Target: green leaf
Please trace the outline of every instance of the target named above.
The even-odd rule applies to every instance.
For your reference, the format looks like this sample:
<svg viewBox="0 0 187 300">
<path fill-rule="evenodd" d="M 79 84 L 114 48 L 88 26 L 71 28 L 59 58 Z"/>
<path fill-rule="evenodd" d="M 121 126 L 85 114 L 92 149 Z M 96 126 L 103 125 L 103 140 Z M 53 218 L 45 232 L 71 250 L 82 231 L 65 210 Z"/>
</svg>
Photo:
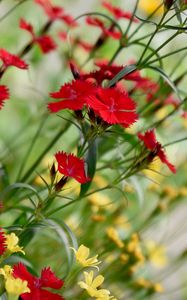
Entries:
<svg viewBox="0 0 187 300">
<path fill-rule="evenodd" d="M 174 83 L 169 77 L 161 68 L 154 66 L 145 65 L 143 68 L 144 69 L 152 69 L 152 70 L 157 72 L 169 85 L 176 94 L 182 103 L 182 99 L 181 98 L 178 90 Z"/>
<path fill-rule="evenodd" d="M 130 74 L 131 73 L 137 69 L 137 66 L 134 64 L 130 64 L 132 65 L 125 66 L 117 75 L 113 77 L 111 81 L 110 80 L 107 86 L 108 87 L 110 87 L 114 85 L 119 81 L 126 75 Z"/>
<path fill-rule="evenodd" d="M 91 179 L 90 181 L 86 183 L 81 185 L 81 188 L 79 197 L 83 197 L 88 190 L 91 184 L 93 176 L 94 176 L 96 168 L 97 158 L 97 142 L 95 139 L 93 143 L 92 141 L 89 145 L 89 148 L 87 154 L 87 156 L 85 160 L 87 164 L 87 171 L 88 175 Z"/>
<path fill-rule="evenodd" d="M 52 218 L 50 219 L 46 219 L 45 222 L 53 229 L 54 229 L 60 238 L 65 248 L 67 256 L 68 262 L 68 266 L 67 275 L 66 273 L 64 277 L 66 277 L 70 271 L 71 270 L 74 259 L 73 251 L 69 248 L 72 247 L 76 249 L 78 248 L 78 245 L 77 240 L 74 234 L 68 225 L 64 222 L 63 221 L 56 218 Z"/>
</svg>

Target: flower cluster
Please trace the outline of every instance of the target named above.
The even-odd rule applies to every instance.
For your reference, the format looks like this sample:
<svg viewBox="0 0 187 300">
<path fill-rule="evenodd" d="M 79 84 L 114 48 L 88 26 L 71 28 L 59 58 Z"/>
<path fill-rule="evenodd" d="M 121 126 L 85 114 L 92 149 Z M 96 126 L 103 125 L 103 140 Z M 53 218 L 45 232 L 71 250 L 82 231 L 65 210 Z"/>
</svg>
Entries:
<svg viewBox="0 0 187 300">
<path fill-rule="evenodd" d="M 48 288 L 58 290 L 63 286 L 64 282 L 60 279 L 52 272 L 50 268 L 44 268 L 41 272 L 40 279 L 29 273 L 25 266 L 21 262 L 12 266 L 6 265 L 0 268 L 0 275 L 2 275 L 4 279 L 4 284 L 5 290 L 9 296 L 13 296 L 9 299 L 13 299 L 17 300 L 19 296 L 24 300 L 36 300 L 34 299 L 42 300 L 46 299 L 51 300 L 53 299 L 58 300 L 63 300 L 64 298 L 58 294 L 52 292 L 45 289 Z M 17 252 L 25 253 L 19 245 L 19 238 L 13 233 L 7 234 L 0 228 L 0 260 L 2 265 L 4 260 L 12 254 Z"/>
<path fill-rule="evenodd" d="M 109 290 L 100 288 L 104 281 L 104 277 L 102 275 L 98 275 L 94 278 L 94 273 L 95 272 L 92 271 L 88 272 L 84 272 L 84 280 L 86 281 L 81 281 L 78 283 L 81 288 L 86 290 L 88 294 L 96 300 L 117 300 L 116 298 L 110 295 L 111 294 Z M 73 250 L 75 254 L 76 260 L 80 266 L 84 267 L 82 268 L 89 267 L 95 267 L 99 270 L 98 264 L 102 263 L 97 260 L 98 255 L 95 256 L 88 259 L 90 251 L 86 246 L 82 245 L 77 249 L 79 250 L 75 250 L 73 247 L 72 250 Z"/>
</svg>

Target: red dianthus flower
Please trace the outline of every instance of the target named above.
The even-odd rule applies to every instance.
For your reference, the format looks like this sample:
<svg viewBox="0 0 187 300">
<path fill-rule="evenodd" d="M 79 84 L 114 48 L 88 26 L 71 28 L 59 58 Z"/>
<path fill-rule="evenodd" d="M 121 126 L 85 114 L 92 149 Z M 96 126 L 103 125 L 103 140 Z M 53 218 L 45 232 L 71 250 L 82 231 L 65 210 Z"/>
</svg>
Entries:
<svg viewBox="0 0 187 300">
<path fill-rule="evenodd" d="M 88 103 L 87 102 L 89 95 L 94 93 L 96 89 L 90 82 L 88 82 L 80 80 L 75 80 L 71 82 L 73 83 L 68 83 L 61 87 L 61 89 L 57 92 L 52 93 L 50 94 L 52 98 L 59 99 L 64 99 L 58 102 L 48 103 L 48 107 L 51 112 L 57 112 L 63 109 L 79 110 L 83 108 L 83 106 Z"/>
<path fill-rule="evenodd" d="M 21 69 L 27 69 L 28 67 L 28 65 L 21 59 L 17 56 L 13 54 L 10 53 L 4 49 L 0 49 L 0 58 L 2 61 L 5 68 L 9 67 L 10 66 L 14 66 Z"/>
<path fill-rule="evenodd" d="M 156 140 L 155 131 L 156 130 L 153 129 L 146 131 L 144 135 L 140 133 L 138 133 L 138 138 L 143 141 L 145 146 L 150 150 L 152 151 L 155 156 L 158 156 L 163 163 L 166 164 L 171 171 L 171 172 L 176 173 L 176 169 L 174 165 L 171 164 L 168 160 L 165 152 L 161 144 Z"/>
<path fill-rule="evenodd" d="M 89 96 L 88 105 L 105 121 L 110 124 L 120 124 L 124 126 L 124 127 L 128 127 L 134 123 L 137 119 L 137 115 L 135 111 L 136 105 L 134 101 L 130 98 L 126 92 L 123 92 L 115 88 L 106 89 L 102 88 L 98 88 L 97 93 L 94 95 Z"/>
<path fill-rule="evenodd" d="M 68 154 L 64 152 L 59 152 L 55 154 L 55 157 L 58 163 L 58 171 L 62 174 L 68 177 L 71 177 L 78 181 L 79 183 L 83 184 L 91 180 L 90 179 L 90 178 L 86 176 L 85 171 L 85 161 L 77 157 L 72 154 Z"/>
<path fill-rule="evenodd" d="M 38 278 L 29 273 L 25 266 L 21 263 L 16 264 L 18 265 L 14 265 L 13 270 L 13 275 L 15 278 L 19 278 L 24 281 L 24 280 L 28 282 L 28 286 L 30 290 L 30 293 L 25 293 L 20 296 L 24 300 L 45 300 L 43 299 L 50 300 L 63 300 L 65 299 L 61 296 L 57 294 L 47 290 L 44 288 L 56 289 L 56 290 L 60 289 L 63 285 L 64 283 L 61 279 L 57 278 L 50 268 L 45 268 L 41 271 L 41 275 L 40 278 Z"/>
</svg>

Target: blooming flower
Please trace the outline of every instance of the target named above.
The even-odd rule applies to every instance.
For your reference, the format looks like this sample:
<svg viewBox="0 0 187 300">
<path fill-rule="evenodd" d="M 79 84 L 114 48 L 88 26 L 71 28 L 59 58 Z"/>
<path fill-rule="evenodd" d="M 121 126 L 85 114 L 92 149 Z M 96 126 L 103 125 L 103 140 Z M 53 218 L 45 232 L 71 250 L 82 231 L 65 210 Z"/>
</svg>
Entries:
<svg viewBox="0 0 187 300">
<path fill-rule="evenodd" d="M 104 281 L 104 277 L 101 275 L 99 275 L 94 278 L 94 272 L 92 271 L 90 272 L 84 272 L 85 282 L 83 281 L 81 281 L 78 283 L 81 288 L 86 290 L 88 294 L 92 297 L 95 297 L 97 300 L 100 299 L 108 300 L 111 299 L 110 296 L 110 291 L 109 291 L 105 289 L 98 289 L 98 288 Z"/>
<path fill-rule="evenodd" d="M 56 6 L 52 5 L 50 0 L 35 0 L 35 3 L 39 4 L 43 9 L 45 13 L 46 13 L 50 20 L 51 21 L 59 20 L 63 20 L 67 25 L 76 26 L 77 26 L 77 23 L 72 16 L 69 15 L 64 13 L 64 9 L 61 7 L 60 6 Z"/>
<path fill-rule="evenodd" d="M 1 110 L 4 104 L 4 101 L 8 99 L 9 99 L 9 92 L 7 87 L 3 85 L 0 85 L 0 110 Z"/>
<path fill-rule="evenodd" d="M 48 103 L 48 107 L 51 112 L 57 112 L 63 109 L 79 110 L 83 108 L 83 106 L 87 103 L 89 95 L 94 93 L 95 92 L 95 88 L 90 82 L 86 82 L 81 80 L 75 80 L 71 82 L 73 83 L 68 83 L 61 87 L 61 88 L 58 92 L 52 93 L 50 94 L 52 98 L 59 99 L 64 99 L 58 102 Z"/>
<path fill-rule="evenodd" d="M 64 283 L 61 279 L 57 278 L 50 268 L 45 268 L 41 271 L 41 275 L 40 278 L 38 278 L 29 273 L 26 268 L 22 263 L 18 263 L 17 265 L 14 265 L 13 270 L 13 276 L 16 278 L 20 278 L 21 280 L 25 280 L 28 282 L 28 286 L 30 290 L 30 293 L 27 292 L 22 294 L 21 297 L 24 300 L 45 300 L 43 299 L 52 300 L 62 300 L 65 299 L 61 296 L 57 294 L 47 290 L 45 288 L 57 289 L 57 290 L 61 288 L 62 287 Z"/>
<path fill-rule="evenodd" d="M 121 32 L 115 30 L 114 25 L 113 27 L 113 23 L 109 28 L 106 28 L 106 27 L 103 21 L 102 22 L 99 18 L 95 17 L 90 17 L 89 15 L 86 19 L 87 24 L 92 25 L 90 26 L 95 26 L 101 29 L 103 33 L 105 36 L 109 36 L 113 38 L 114 39 L 115 39 L 119 40 L 121 37 Z"/>
<path fill-rule="evenodd" d="M 86 176 L 84 167 L 85 163 L 84 160 L 81 159 L 77 157 L 72 154 L 68 154 L 64 152 L 59 152 L 55 154 L 55 157 L 58 163 L 58 171 L 62 174 L 68 177 L 71 177 L 78 181 L 79 183 L 83 184 L 91 180 L 90 179 L 90 178 Z"/>
<path fill-rule="evenodd" d="M 6 250 L 6 240 L 4 232 L 3 233 L 2 228 L 0 228 L 0 255 L 3 255 Z"/>
<path fill-rule="evenodd" d="M 112 13 L 113 15 L 117 20 L 123 18 L 127 19 L 131 19 L 132 17 L 133 22 L 139 22 L 139 20 L 137 18 L 133 17 L 132 13 L 124 11 L 120 8 L 112 5 L 111 3 L 107 1 L 103 1 L 102 3 L 103 7 L 105 7 L 108 11 Z"/>
<path fill-rule="evenodd" d="M 8 252 L 9 250 L 12 253 L 18 252 L 22 252 L 24 254 L 26 253 L 21 249 L 23 248 L 18 245 L 19 239 L 15 234 L 16 233 L 12 233 L 10 234 L 5 234 L 6 241 L 5 242 Z"/>
<path fill-rule="evenodd" d="M 101 263 L 97 260 L 98 255 L 93 256 L 95 257 L 87 258 L 89 257 L 90 249 L 86 247 L 83 245 L 82 245 L 78 248 L 77 252 L 73 247 L 72 250 L 74 251 L 76 259 L 81 266 L 86 267 L 94 267 L 98 268 L 97 265 Z"/>
<path fill-rule="evenodd" d="M 34 33 L 33 27 L 32 25 L 28 23 L 22 18 L 21 20 L 20 18 L 20 23 L 19 25 L 21 29 L 25 30 L 31 34 L 32 38 L 32 42 L 38 44 L 43 53 L 47 53 L 55 49 L 56 49 L 56 45 L 53 39 L 48 35 L 44 35 L 37 37 Z"/>
<path fill-rule="evenodd" d="M 171 171 L 171 172 L 176 173 L 176 169 L 168 160 L 164 150 L 162 147 L 162 145 L 156 140 L 155 131 L 156 130 L 153 129 L 146 131 L 144 135 L 140 133 L 138 133 L 138 138 L 143 141 L 145 146 L 151 151 L 154 156 L 158 156 L 163 163 L 166 164 Z"/>
<path fill-rule="evenodd" d="M 21 59 L 17 56 L 13 54 L 10 53 L 4 49 L 1 48 L 0 51 L 0 58 L 2 61 L 5 68 L 9 67 L 10 66 L 14 66 L 21 69 L 27 69 L 28 67 L 28 65 Z"/>
<path fill-rule="evenodd" d="M 137 119 L 137 115 L 135 111 L 136 105 L 134 101 L 130 98 L 126 92 L 123 92 L 114 88 L 106 89 L 102 88 L 98 88 L 96 95 L 93 95 L 89 96 L 88 104 L 93 110 L 97 112 L 104 121 L 110 124 L 120 124 L 124 126 L 124 127 L 128 127 L 134 123 Z"/>
<path fill-rule="evenodd" d="M 24 280 L 24 281 L 19 278 L 14 278 L 12 274 L 13 270 L 12 269 L 9 265 L 5 265 L 4 267 L 0 269 L 0 274 L 4 276 L 5 280 L 5 288 L 8 294 L 10 294 L 14 295 L 19 296 L 24 293 L 30 293 L 30 290 L 27 285 L 27 281 Z"/>
</svg>

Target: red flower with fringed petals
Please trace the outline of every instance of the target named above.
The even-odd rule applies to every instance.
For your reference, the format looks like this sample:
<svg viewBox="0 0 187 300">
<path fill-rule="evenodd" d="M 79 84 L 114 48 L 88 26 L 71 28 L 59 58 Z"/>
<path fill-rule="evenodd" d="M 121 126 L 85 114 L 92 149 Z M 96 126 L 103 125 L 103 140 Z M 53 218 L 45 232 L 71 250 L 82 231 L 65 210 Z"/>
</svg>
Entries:
<svg viewBox="0 0 187 300">
<path fill-rule="evenodd" d="M 71 177 L 78 181 L 79 183 L 83 184 L 91 180 L 90 179 L 90 178 L 86 176 L 85 171 L 85 161 L 77 157 L 72 154 L 68 154 L 64 152 L 59 152 L 55 154 L 55 157 L 58 163 L 58 171 L 62 174 L 68 177 Z"/>
<path fill-rule="evenodd" d="M 104 23 L 98 18 L 96 17 L 92 17 L 88 16 L 86 19 L 87 24 L 90 24 L 88 25 L 99 27 L 102 31 L 104 35 L 109 36 L 115 39 L 119 40 L 121 37 L 121 32 L 115 30 L 113 23 L 109 28 L 106 28 Z"/>
<path fill-rule="evenodd" d="M 108 11 L 112 13 L 113 15 L 117 20 L 123 18 L 127 19 L 131 19 L 132 17 L 132 21 L 137 23 L 140 21 L 137 18 L 133 17 L 133 14 L 129 12 L 127 12 L 118 7 L 114 6 L 110 3 L 106 1 L 103 1 L 102 3 L 103 7 L 105 7 Z"/>
<path fill-rule="evenodd" d="M 124 69 L 124 66 L 120 66 L 113 64 L 114 65 L 109 65 L 106 63 L 97 63 L 96 65 L 101 69 L 94 71 L 87 74 L 83 74 L 82 77 L 82 78 L 87 79 L 91 78 L 96 80 L 99 86 L 101 84 L 103 80 L 108 79 L 106 80 L 110 80 L 114 77 L 123 69 Z M 141 78 L 140 72 L 138 71 L 133 71 L 133 72 L 124 76 L 123 79 L 127 80 L 136 81 L 140 80 Z"/>
<path fill-rule="evenodd" d="M 89 95 L 94 93 L 96 88 L 89 82 L 84 81 L 80 80 L 75 80 L 71 82 L 73 83 L 68 83 L 61 87 L 61 88 L 58 92 L 52 93 L 50 94 L 52 98 L 59 99 L 64 99 L 58 102 L 48 103 L 48 107 L 51 112 L 57 112 L 63 109 L 79 110 L 83 108 L 83 107 L 87 102 Z"/>
<path fill-rule="evenodd" d="M 28 69 L 28 65 L 21 59 L 17 56 L 13 54 L 10 53 L 4 49 L 0 49 L 0 58 L 2 61 L 5 68 L 6 68 L 10 66 L 14 66 L 21 69 Z"/>
<path fill-rule="evenodd" d="M 24 30 L 25 30 L 31 34 L 33 43 L 37 43 L 42 51 L 43 53 L 47 53 L 55 49 L 56 49 L 56 45 L 53 39 L 48 35 L 44 35 L 37 37 L 34 32 L 33 27 L 30 23 L 26 22 L 23 18 L 19 20 L 21 21 L 20 22 L 19 27 Z"/>
<path fill-rule="evenodd" d="M 135 111 L 136 107 L 136 105 L 134 101 L 130 98 L 126 92 L 123 92 L 115 88 L 106 89 L 102 88 L 98 88 L 96 95 L 93 95 L 89 97 L 88 104 L 104 121 L 110 124 L 120 124 L 124 126 L 124 127 L 128 127 L 134 123 L 137 119 L 137 115 Z"/>
<path fill-rule="evenodd" d="M 0 85 L 0 110 L 1 110 L 4 104 L 4 100 L 5 101 L 9 99 L 9 92 L 7 87 L 3 85 Z"/>
<path fill-rule="evenodd" d="M 155 154 L 155 156 L 158 156 L 163 163 L 166 164 L 171 171 L 171 172 L 176 173 L 176 169 L 174 165 L 171 164 L 168 160 L 165 152 L 162 146 L 156 139 L 155 133 L 155 129 L 151 129 L 151 130 L 146 131 L 144 135 L 140 133 L 138 133 L 138 138 L 143 141 L 145 146 Z"/>
<path fill-rule="evenodd" d="M 45 300 L 43 299 L 50 300 L 63 300 L 65 299 L 61 296 L 57 294 L 47 290 L 44 288 L 56 289 L 56 290 L 60 289 L 63 285 L 64 283 L 61 279 L 57 278 L 50 268 L 45 268 L 41 271 L 41 275 L 40 278 L 38 278 L 29 273 L 25 266 L 21 263 L 16 264 L 18 265 L 14 265 L 13 270 L 13 275 L 15 278 L 19 278 L 24 281 L 24 280 L 28 282 L 28 286 L 30 290 L 30 293 L 25 293 L 20 296 L 24 300 Z"/>
<path fill-rule="evenodd" d="M 44 11 L 47 15 L 51 21 L 59 20 L 63 20 L 67 25 L 72 26 L 77 26 L 77 23 L 72 16 L 64 13 L 64 9 L 62 7 L 58 6 L 56 6 L 52 5 L 50 0 L 35 0 L 35 3 L 39 4 L 43 9 Z"/>
<path fill-rule="evenodd" d="M 5 253 L 6 249 L 6 239 L 4 235 L 4 233 L 1 227 L 0 229 L 0 255 L 3 255 Z"/>
</svg>

